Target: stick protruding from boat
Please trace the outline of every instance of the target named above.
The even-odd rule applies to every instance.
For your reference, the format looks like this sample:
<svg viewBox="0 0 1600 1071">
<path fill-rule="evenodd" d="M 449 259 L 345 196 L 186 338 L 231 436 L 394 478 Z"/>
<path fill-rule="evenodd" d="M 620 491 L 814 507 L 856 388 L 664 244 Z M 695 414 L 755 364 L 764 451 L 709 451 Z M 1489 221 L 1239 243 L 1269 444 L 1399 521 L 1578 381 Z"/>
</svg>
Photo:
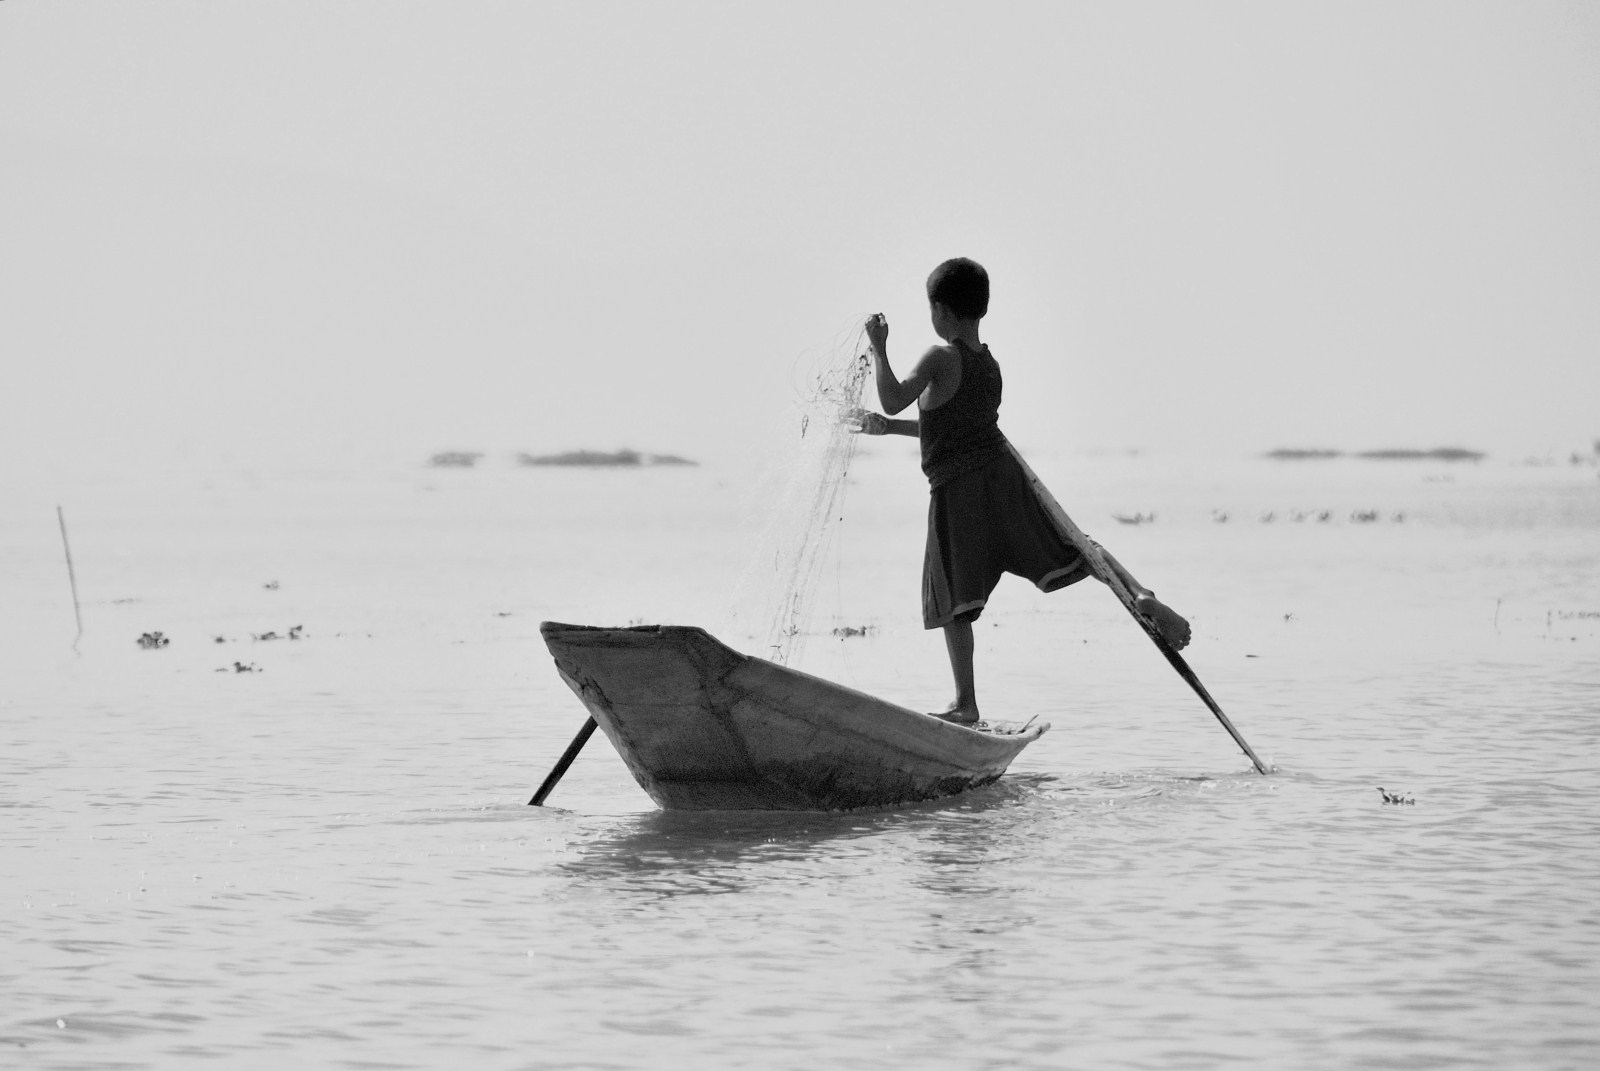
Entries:
<svg viewBox="0 0 1600 1071">
<path fill-rule="evenodd" d="M 597 727 L 595 719 L 590 716 L 529 802 L 529 806 L 541 806 L 571 765 Z"/>
</svg>

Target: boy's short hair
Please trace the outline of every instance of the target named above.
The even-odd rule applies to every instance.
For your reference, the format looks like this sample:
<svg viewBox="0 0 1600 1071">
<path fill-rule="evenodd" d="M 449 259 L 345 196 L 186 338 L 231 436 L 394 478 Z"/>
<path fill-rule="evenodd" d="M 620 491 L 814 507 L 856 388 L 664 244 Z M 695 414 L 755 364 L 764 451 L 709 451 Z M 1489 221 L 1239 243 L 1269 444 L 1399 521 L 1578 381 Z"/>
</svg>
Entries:
<svg viewBox="0 0 1600 1071">
<path fill-rule="evenodd" d="M 932 272 L 927 281 L 927 292 L 930 303 L 941 303 L 962 319 L 980 319 L 986 314 L 989 302 L 990 286 L 986 270 L 978 263 L 968 258 L 961 257 L 945 261 Z"/>
</svg>

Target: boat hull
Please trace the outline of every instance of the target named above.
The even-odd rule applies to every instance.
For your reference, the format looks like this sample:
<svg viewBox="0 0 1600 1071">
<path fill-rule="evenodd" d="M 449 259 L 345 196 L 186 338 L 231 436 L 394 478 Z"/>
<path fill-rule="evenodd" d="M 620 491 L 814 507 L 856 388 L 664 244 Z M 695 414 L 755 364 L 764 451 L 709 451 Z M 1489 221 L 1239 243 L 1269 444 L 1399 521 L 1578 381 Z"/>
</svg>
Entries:
<svg viewBox="0 0 1600 1071">
<path fill-rule="evenodd" d="M 642 788 L 664 809 L 837 810 L 884 806 L 949 796 L 998 780 L 1019 752 L 1050 727 L 1037 721 L 1025 726 L 994 724 L 982 730 L 954 725 L 826 680 L 736 652 L 698 628 L 681 626 L 602 628 L 545 622 L 540 629 L 560 673 L 611 741 Z"/>
</svg>

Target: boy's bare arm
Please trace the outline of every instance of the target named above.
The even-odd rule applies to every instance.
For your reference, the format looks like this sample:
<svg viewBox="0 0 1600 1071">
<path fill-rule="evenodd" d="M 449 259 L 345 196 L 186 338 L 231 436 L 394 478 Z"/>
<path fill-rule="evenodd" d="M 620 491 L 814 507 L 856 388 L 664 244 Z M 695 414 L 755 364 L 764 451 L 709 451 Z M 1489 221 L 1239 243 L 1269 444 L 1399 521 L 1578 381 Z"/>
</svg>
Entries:
<svg viewBox="0 0 1600 1071">
<path fill-rule="evenodd" d="M 929 350 L 903 382 L 897 377 L 889 363 L 887 352 L 888 323 L 883 314 L 876 314 L 867 320 L 866 331 L 872 351 L 875 378 L 880 404 L 887 414 L 896 414 L 917 400 L 929 386 L 942 381 L 950 372 L 949 353 L 939 346 Z"/>
<path fill-rule="evenodd" d="M 861 434 L 874 435 L 904 435 L 917 438 L 920 432 L 918 419 L 896 419 L 865 410 L 857 409 L 847 415 L 846 420 L 851 429 Z"/>
</svg>

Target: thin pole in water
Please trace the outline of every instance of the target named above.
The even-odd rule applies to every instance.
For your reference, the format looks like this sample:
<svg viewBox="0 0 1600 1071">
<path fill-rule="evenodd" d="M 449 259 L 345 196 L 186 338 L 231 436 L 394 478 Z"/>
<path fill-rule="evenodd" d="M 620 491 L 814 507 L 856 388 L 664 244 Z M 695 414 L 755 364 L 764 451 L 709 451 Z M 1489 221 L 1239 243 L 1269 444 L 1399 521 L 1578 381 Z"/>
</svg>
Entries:
<svg viewBox="0 0 1600 1071">
<path fill-rule="evenodd" d="M 591 715 L 529 802 L 529 806 L 541 806 L 575 759 L 597 727 L 595 720 Z"/>
<path fill-rule="evenodd" d="M 58 521 L 62 537 L 72 594 L 77 631 L 72 650 L 76 651 L 83 632 L 80 604 L 76 585 L 74 568 L 62 508 L 57 506 Z"/>
</svg>

